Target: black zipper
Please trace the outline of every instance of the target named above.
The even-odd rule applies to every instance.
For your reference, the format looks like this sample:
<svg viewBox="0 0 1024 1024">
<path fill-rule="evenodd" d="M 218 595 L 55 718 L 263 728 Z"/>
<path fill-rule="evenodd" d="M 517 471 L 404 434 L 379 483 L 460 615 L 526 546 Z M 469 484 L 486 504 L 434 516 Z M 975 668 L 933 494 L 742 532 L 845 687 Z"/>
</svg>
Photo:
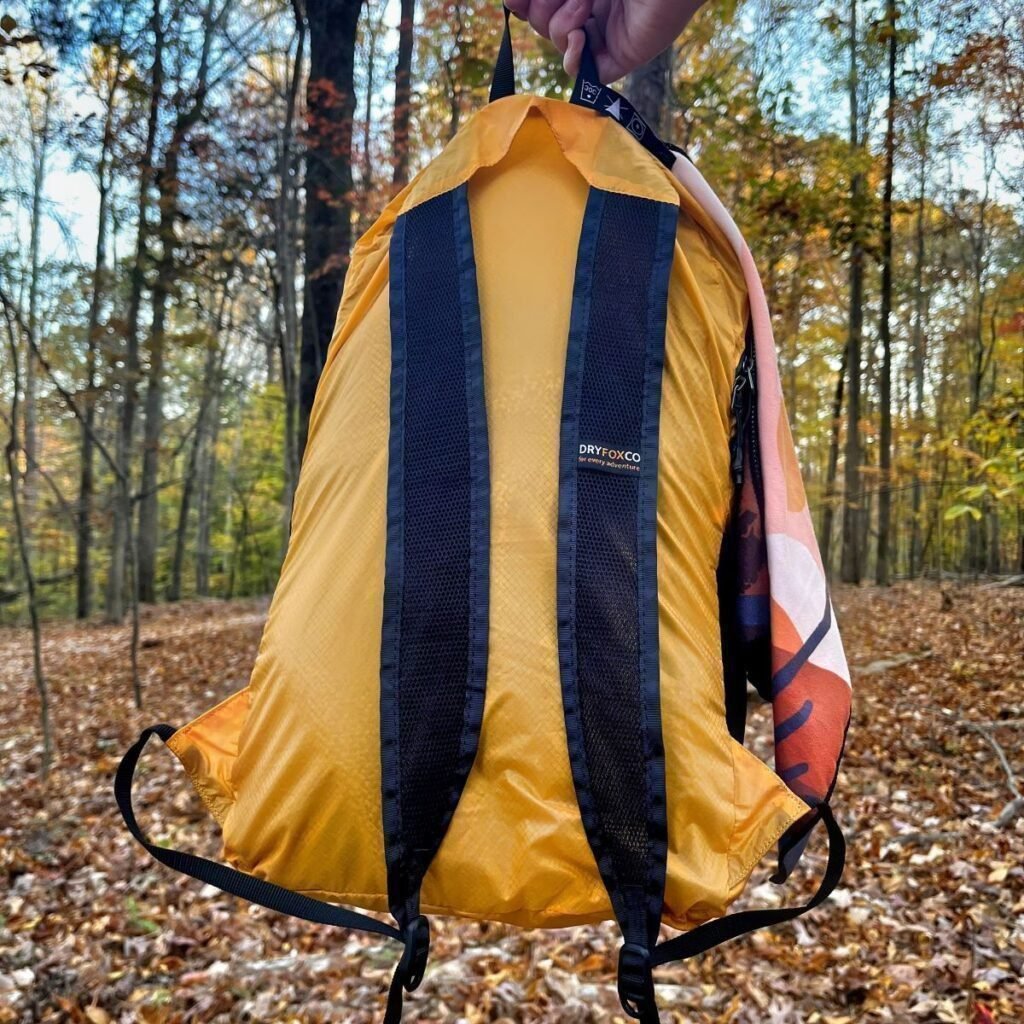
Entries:
<svg viewBox="0 0 1024 1024">
<path fill-rule="evenodd" d="M 753 440 L 756 380 L 754 360 L 752 348 L 748 342 L 742 354 L 736 371 L 731 400 L 731 406 L 735 427 L 730 443 L 731 457 L 731 473 L 734 484 L 738 487 L 742 484 L 744 467 L 745 453 L 748 437 Z M 756 445 L 752 443 L 751 448 L 756 460 Z"/>
</svg>

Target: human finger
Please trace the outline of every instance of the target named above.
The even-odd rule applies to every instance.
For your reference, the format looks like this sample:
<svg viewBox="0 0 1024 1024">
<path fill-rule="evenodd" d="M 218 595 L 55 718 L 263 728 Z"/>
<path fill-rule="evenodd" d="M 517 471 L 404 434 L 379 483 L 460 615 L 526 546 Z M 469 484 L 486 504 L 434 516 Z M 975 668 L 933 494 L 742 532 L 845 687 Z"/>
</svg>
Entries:
<svg viewBox="0 0 1024 1024">
<path fill-rule="evenodd" d="M 558 50 L 564 54 L 568 47 L 569 34 L 578 29 L 582 29 L 590 16 L 594 0 L 565 0 L 552 15 L 549 24 L 549 37 Z"/>
<path fill-rule="evenodd" d="M 514 16 L 521 20 L 527 20 L 530 6 L 530 0 L 506 0 L 505 5 Z"/>
<path fill-rule="evenodd" d="M 561 5 L 564 0 L 530 0 L 528 15 L 528 20 L 532 28 L 543 37 L 550 38 L 550 31 L 549 26 L 552 17 Z"/>
<path fill-rule="evenodd" d="M 574 79 L 579 73 L 581 59 L 585 35 L 584 30 L 580 28 L 572 31 L 568 34 L 566 48 L 564 52 L 563 65 L 565 72 Z"/>
</svg>

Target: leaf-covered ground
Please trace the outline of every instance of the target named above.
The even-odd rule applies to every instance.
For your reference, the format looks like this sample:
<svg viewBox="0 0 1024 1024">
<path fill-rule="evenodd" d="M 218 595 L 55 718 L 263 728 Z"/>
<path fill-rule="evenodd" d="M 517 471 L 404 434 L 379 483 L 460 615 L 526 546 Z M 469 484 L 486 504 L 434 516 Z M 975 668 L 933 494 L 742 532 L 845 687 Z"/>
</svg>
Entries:
<svg viewBox="0 0 1024 1024">
<path fill-rule="evenodd" d="M 660 972 L 663 1021 L 787 1024 L 891 1021 L 1019 1024 L 1024 1015 L 1024 814 L 1003 813 L 1012 798 L 1007 767 L 1024 783 L 1024 590 L 899 585 L 888 591 L 839 591 L 837 601 L 855 679 L 855 718 L 836 804 L 852 842 L 847 875 L 830 904 L 793 925 L 732 943 L 697 962 Z M 149 711 L 133 710 L 126 668 L 127 630 L 103 626 L 48 625 L 43 656 L 53 692 L 59 763 L 45 788 L 36 777 L 40 752 L 27 632 L 0 632 L 0 1023 L 10 1021 L 368 1021 L 378 1019 L 396 951 L 391 946 L 284 919 L 174 875 L 149 859 L 123 831 L 110 791 L 118 757 L 143 726 L 157 719 L 180 723 L 245 683 L 261 630 L 264 602 L 188 604 L 145 614 L 141 669 Z M 406 1002 L 406 1020 L 586 1022 L 622 1018 L 614 992 L 614 934 L 610 926 L 546 932 L 437 920 L 432 967 L 418 992 Z M 138 792 L 150 831 L 173 845 L 216 855 L 216 830 L 169 757 L 153 750 Z M 784 894 L 788 901 L 807 896 L 824 860 L 816 844 Z M 749 905 L 779 900 L 764 864 L 742 901 Z M 757 708 L 752 744 L 767 754 L 765 708 Z"/>
</svg>

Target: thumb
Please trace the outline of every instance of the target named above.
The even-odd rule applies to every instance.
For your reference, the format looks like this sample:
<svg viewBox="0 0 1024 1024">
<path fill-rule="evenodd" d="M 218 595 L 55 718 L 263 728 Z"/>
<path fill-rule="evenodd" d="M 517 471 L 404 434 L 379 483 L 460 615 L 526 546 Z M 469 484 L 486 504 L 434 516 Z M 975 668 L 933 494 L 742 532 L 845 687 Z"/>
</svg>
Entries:
<svg viewBox="0 0 1024 1024">
<path fill-rule="evenodd" d="M 567 37 L 567 46 L 563 61 L 563 66 L 567 74 L 574 78 L 579 74 L 583 48 L 589 32 L 589 41 L 596 60 L 598 72 L 602 84 L 611 84 L 624 76 L 629 68 L 624 67 L 608 52 L 600 26 L 592 17 L 584 28 L 571 31 Z"/>
</svg>

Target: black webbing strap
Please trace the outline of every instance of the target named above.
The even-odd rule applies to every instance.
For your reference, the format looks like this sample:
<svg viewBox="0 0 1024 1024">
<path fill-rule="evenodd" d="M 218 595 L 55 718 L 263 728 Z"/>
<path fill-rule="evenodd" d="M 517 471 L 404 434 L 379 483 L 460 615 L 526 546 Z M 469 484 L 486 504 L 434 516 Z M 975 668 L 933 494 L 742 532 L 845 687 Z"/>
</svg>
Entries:
<svg viewBox="0 0 1024 1024">
<path fill-rule="evenodd" d="M 510 12 L 507 6 L 503 6 L 504 22 L 504 28 L 494 69 L 489 94 L 489 103 L 515 95 L 515 82 L 514 61 L 510 25 Z"/>
<path fill-rule="evenodd" d="M 571 103 L 594 110 L 600 114 L 614 119 L 657 159 L 670 170 L 676 160 L 676 152 L 661 139 L 625 96 L 601 83 L 597 66 L 589 41 L 586 36 L 582 50 L 580 69 L 570 99 Z"/>
<path fill-rule="evenodd" d="M 421 979 L 426 957 L 426 918 L 420 918 L 403 931 L 367 915 L 306 896 L 200 856 L 160 846 L 149 841 L 136 820 L 132 802 L 132 785 L 138 761 L 150 737 L 156 735 L 166 744 L 175 731 L 170 725 L 158 724 L 144 730 L 134 745 L 126 752 L 117 769 L 114 786 L 115 799 L 128 830 L 152 857 L 167 867 L 265 908 L 314 923 L 373 933 L 402 942 L 405 948 L 391 984 L 384 1024 L 400 1024 L 403 990 L 412 991 Z"/>
<path fill-rule="evenodd" d="M 828 804 L 822 804 L 816 810 L 817 817 L 825 823 L 829 846 L 827 863 L 817 890 L 808 902 L 800 906 L 742 911 L 701 925 L 693 930 L 655 946 L 651 956 L 651 967 L 691 958 L 725 942 L 756 930 L 794 920 L 823 903 L 833 891 L 841 879 L 845 864 L 846 845 L 844 836 Z"/>
<path fill-rule="evenodd" d="M 845 840 L 829 806 L 823 803 L 816 810 L 817 819 L 825 822 L 829 843 L 829 853 L 825 871 L 816 892 L 806 904 L 795 907 L 753 910 L 736 913 L 701 925 L 693 930 L 655 946 L 652 950 L 628 942 L 619 950 L 618 987 L 620 999 L 627 1012 L 643 1024 L 659 1024 L 653 975 L 654 968 L 694 957 L 730 940 L 759 929 L 791 921 L 817 907 L 829 897 L 841 878 L 845 862 Z"/>
</svg>

